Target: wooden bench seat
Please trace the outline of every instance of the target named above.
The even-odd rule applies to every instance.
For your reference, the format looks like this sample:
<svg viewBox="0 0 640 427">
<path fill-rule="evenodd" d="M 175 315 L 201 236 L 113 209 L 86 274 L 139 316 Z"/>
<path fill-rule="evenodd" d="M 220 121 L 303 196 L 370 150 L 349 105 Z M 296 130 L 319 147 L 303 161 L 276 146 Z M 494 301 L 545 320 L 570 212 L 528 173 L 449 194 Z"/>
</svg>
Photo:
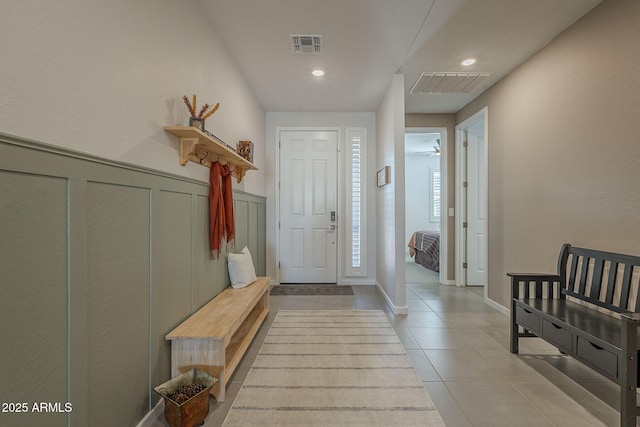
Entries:
<svg viewBox="0 0 640 427">
<path fill-rule="evenodd" d="M 640 337 L 638 330 L 638 319 L 640 315 L 640 257 L 574 247 L 566 243 L 561 249 L 556 274 L 541 274 L 509 273 L 511 280 L 511 318 L 510 351 L 518 354 L 520 338 L 539 337 L 620 385 L 620 426 L 625 427 L 636 426 L 636 418 L 640 412 L 636 402 L 636 392 L 639 383 Z"/>
<path fill-rule="evenodd" d="M 254 283 L 244 288 L 236 289 L 229 287 L 188 318 L 167 335 L 166 339 L 171 341 L 171 376 L 176 376 L 193 368 L 197 368 L 216 377 L 220 381 L 211 389 L 211 394 L 220 402 L 224 401 L 226 385 L 267 315 L 269 310 L 269 277 L 258 277 Z"/>
</svg>

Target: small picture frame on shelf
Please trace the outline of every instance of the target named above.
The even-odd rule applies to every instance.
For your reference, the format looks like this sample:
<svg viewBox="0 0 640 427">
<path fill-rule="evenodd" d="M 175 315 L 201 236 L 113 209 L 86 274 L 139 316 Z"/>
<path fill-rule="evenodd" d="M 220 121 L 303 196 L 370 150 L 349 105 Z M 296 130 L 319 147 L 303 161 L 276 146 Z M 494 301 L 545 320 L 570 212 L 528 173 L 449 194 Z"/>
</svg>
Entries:
<svg viewBox="0 0 640 427">
<path fill-rule="evenodd" d="M 390 166 L 385 166 L 377 172 L 377 187 L 381 187 L 390 183 Z"/>
<path fill-rule="evenodd" d="M 253 163 L 253 143 L 250 141 L 239 141 L 237 145 L 237 153 L 248 161 L 252 163 Z"/>
</svg>

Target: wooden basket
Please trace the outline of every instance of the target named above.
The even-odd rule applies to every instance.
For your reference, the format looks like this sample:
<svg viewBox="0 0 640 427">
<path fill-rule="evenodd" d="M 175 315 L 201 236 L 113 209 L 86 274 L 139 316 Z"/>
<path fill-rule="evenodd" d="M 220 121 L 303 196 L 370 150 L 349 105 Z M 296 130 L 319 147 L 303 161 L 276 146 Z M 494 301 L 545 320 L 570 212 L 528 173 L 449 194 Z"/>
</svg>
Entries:
<svg viewBox="0 0 640 427">
<path fill-rule="evenodd" d="M 165 406 L 164 417 L 171 427 L 191 427 L 203 424 L 205 419 L 209 412 L 209 394 L 212 386 L 219 381 L 209 374 L 194 368 L 154 388 L 154 391 L 163 397 Z M 203 384 L 206 388 L 183 403 L 179 404 L 167 397 L 183 385 L 198 383 Z"/>
</svg>

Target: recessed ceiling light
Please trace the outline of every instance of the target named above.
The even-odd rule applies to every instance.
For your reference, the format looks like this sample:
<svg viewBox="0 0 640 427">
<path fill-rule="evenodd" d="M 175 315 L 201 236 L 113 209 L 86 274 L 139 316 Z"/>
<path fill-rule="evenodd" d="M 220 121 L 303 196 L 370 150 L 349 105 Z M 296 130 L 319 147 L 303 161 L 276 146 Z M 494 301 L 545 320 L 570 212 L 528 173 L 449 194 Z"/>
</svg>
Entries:
<svg viewBox="0 0 640 427">
<path fill-rule="evenodd" d="M 317 77 L 320 77 L 324 75 L 326 73 L 323 70 L 319 69 L 314 69 L 312 72 L 313 75 Z"/>
<path fill-rule="evenodd" d="M 468 58 L 461 61 L 461 65 L 465 66 L 469 66 L 474 64 L 475 62 L 476 64 L 476 59 L 474 58 Z"/>
</svg>

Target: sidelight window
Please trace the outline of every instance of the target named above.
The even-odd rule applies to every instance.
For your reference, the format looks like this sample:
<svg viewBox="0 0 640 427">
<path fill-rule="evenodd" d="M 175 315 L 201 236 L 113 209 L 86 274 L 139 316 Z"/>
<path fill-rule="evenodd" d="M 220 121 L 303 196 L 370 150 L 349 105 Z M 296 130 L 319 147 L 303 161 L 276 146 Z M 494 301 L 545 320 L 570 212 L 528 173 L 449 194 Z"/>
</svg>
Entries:
<svg viewBox="0 0 640 427">
<path fill-rule="evenodd" d="M 365 164 L 366 133 L 364 128 L 348 128 L 347 133 L 347 150 L 348 154 L 347 165 L 347 218 L 350 226 L 347 241 L 347 251 L 349 262 L 347 266 L 347 276 L 366 276 L 366 268 L 365 264 L 366 254 L 365 229 L 366 231 L 365 197 L 366 193 Z"/>
</svg>

